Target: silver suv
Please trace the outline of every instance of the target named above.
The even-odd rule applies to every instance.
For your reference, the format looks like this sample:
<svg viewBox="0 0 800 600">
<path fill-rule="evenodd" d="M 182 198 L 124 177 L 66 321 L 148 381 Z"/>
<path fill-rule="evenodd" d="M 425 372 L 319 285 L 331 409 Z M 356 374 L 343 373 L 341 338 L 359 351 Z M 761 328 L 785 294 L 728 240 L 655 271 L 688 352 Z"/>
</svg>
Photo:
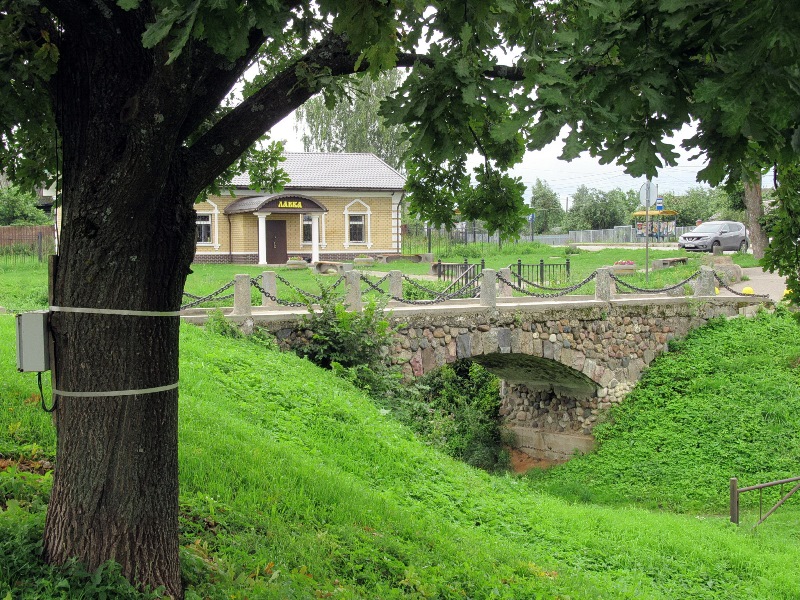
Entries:
<svg viewBox="0 0 800 600">
<path fill-rule="evenodd" d="M 713 251 L 714 247 L 721 246 L 722 250 L 745 251 L 749 248 L 749 241 L 744 223 L 730 221 L 710 221 L 701 224 L 691 231 L 679 237 L 678 247 L 691 251 Z"/>
</svg>

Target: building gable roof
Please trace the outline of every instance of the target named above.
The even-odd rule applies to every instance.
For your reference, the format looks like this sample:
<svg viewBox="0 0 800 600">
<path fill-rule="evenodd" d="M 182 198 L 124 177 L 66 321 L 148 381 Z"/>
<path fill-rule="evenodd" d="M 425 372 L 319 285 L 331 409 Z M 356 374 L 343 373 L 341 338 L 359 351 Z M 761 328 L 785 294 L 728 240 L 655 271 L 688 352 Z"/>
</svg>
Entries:
<svg viewBox="0 0 800 600">
<path fill-rule="evenodd" d="M 285 152 L 286 160 L 280 165 L 292 180 L 285 186 L 285 190 L 306 189 L 333 189 L 359 191 L 363 190 L 382 191 L 402 191 L 405 184 L 405 177 L 372 153 L 313 153 Z M 250 183 L 249 174 L 243 174 L 233 178 L 233 184 L 238 187 L 248 187 Z"/>
</svg>

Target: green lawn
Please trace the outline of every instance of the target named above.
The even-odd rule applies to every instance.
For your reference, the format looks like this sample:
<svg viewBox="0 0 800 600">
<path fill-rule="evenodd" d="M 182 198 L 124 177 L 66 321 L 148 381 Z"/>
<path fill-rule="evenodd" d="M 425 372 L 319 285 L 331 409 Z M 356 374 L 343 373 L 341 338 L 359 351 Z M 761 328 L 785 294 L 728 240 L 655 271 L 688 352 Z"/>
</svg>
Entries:
<svg viewBox="0 0 800 600">
<path fill-rule="evenodd" d="M 626 278 L 627 282 L 638 287 L 656 289 L 672 285 L 687 278 L 699 269 L 705 255 L 676 250 L 650 250 L 649 259 L 682 256 L 688 257 L 688 265 L 657 271 L 651 271 L 648 279 L 642 271 L 645 261 L 645 250 L 637 248 L 612 248 L 595 251 L 578 250 L 527 243 L 506 246 L 501 250 L 487 248 L 486 267 L 499 270 L 521 261 L 525 264 L 538 264 L 540 260 L 550 263 L 563 263 L 568 257 L 571 265 L 571 282 L 579 282 L 600 267 L 611 265 L 618 260 L 634 260 L 641 271 Z M 30 264 L 0 268 L 0 305 L 13 312 L 45 308 L 47 301 L 47 276 L 46 265 Z M 220 265 L 194 264 L 184 290 L 196 296 L 205 296 L 230 283 L 236 274 L 247 274 L 256 279 L 266 269 L 256 265 Z M 310 269 L 296 270 L 279 268 L 274 271 L 289 283 L 278 282 L 278 299 L 296 302 L 304 300 L 293 288 L 319 294 L 319 285 L 332 285 L 340 278 L 336 275 L 317 275 Z M 415 263 L 408 261 L 399 261 L 384 265 L 377 264 L 360 270 L 367 275 L 374 274 L 376 279 L 393 268 L 411 276 L 429 275 L 431 267 L 430 263 Z M 734 261 L 744 267 L 757 265 L 751 254 L 731 254 Z M 576 291 L 577 294 L 594 294 L 593 282 Z M 441 257 L 444 262 L 463 262 L 464 256 Z M 232 300 L 204 304 L 204 306 L 231 306 Z M 260 305 L 260 293 L 252 288 L 252 302 Z M 565 287 L 569 282 L 561 282 L 554 287 Z M 468 258 L 471 264 L 481 259 Z M 361 289 L 368 290 L 364 283 Z M 233 293 L 231 288 L 225 294 Z"/>
<path fill-rule="evenodd" d="M 181 328 L 180 444 L 182 561 L 190 598 L 664 598 L 796 598 L 800 548 L 797 531 L 800 511 L 791 504 L 755 531 L 730 525 L 724 513 L 724 488 L 740 449 L 714 450 L 731 442 L 725 433 L 734 421 L 754 440 L 766 435 L 782 440 L 778 451 L 768 452 L 760 445 L 741 459 L 754 475 L 780 475 L 796 458 L 798 416 L 793 404 L 771 410 L 759 394 L 797 401 L 790 388 L 800 354 L 794 320 L 766 316 L 752 321 L 720 322 L 694 335 L 674 356 L 690 355 L 693 346 L 717 346 L 720 357 L 705 358 L 693 372 L 670 355 L 658 359 L 631 402 L 633 413 L 621 412 L 603 434 L 601 450 L 540 477 L 492 476 L 454 461 L 423 444 L 349 384 L 295 356 L 276 352 L 255 341 L 226 338 L 189 325 Z M 40 598 L 60 580 L 65 599 L 94 584 L 92 578 L 49 570 L 38 562 L 34 543 L 41 533 L 46 487 L 7 472 L 0 477 L 0 543 L 0 596 Z M 13 318 L 0 315 L 0 452 L 5 456 L 53 457 L 54 439 L 50 418 L 36 406 L 35 376 L 16 373 L 13 366 Z M 649 493 L 662 494 L 672 485 L 698 501 L 681 506 L 682 514 L 669 513 L 670 501 L 653 510 L 642 508 Z M 675 461 L 683 448 L 679 477 L 664 471 L 664 482 L 642 470 L 662 451 Z M 619 465 L 600 473 L 605 482 L 585 479 L 602 464 Z M 775 357 L 767 378 L 754 375 L 766 367 L 759 354 Z M 702 403 L 678 402 L 678 394 L 697 395 L 703 389 Z M 663 429 L 674 449 L 656 444 Z M 585 484 L 591 497 L 569 496 Z M 711 492 L 701 473 L 714 473 Z M 626 432 L 643 428 L 636 444 Z M 701 413 L 712 394 L 719 404 Z M 752 502 L 742 520 L 752 524 Z M 742 372 L 746 378 L 729 382 L 733 372 Z M 634 482 L 646 477 L 650 490 Z M 731 393 L 748 384 L 747 393 Z"/>
</svg>

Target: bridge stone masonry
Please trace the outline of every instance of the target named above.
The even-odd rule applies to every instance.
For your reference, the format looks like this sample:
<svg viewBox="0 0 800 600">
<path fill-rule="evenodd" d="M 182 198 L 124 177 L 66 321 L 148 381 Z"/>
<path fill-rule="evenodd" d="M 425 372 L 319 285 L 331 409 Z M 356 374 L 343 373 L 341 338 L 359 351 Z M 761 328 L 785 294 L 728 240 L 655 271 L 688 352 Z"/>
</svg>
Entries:
<svg viewBox="0 0 800 600">
<path fill-rule="evenodd" d="M 764 297 L 715 295 L 714 287 L 719 279 L 710 267 L 702 267 L 688 283 L 695 289 L 692 297 L 663 294 L 617 294 L 616 284 L 620 282 L 609 268 L 600 269 L 587 279 L 595 279 L 595 295 L 512 297 L 510 288 L 514 286 L 508 271 L 485 270 L 480 280 L 480 297 L 410 305 L 392 301 L 388 306 L 390 322 L 397 330 L 395 341 L 387 351 L 409 380 L 460 359 L 474 360 L 502 379 L 500 415 L 505 428 L 513 434 L 514 446 L 535 457 L 563 461 L 576 451 L 588 452 L 593 446 L 592 430 L 612 405 L 621 403 L 654 358 L 668 349 L 668 342 L 720 315 L 731 317 L 754 312 L 759 306 L 772 303 Z M 273 332 L 285 350 L 302 343 L 312 334 L 302 324 L 303 309 L 274 306 L 274 293 L 266 289 L 268 306 L 249 307 L 249 282 L 238 282 L 247 291 L 245 303 L 229 311 L 229 317 L 247 329 L 257 324 Z M 346 273 L 347 301 L 351 309 L 360 310 L 359 273 Z M 203 311 L 186 311 L 185 320 L 203 321 Z M 398 298 L 398 272 L 394 272 L 391 296 Z"/>
</svg>

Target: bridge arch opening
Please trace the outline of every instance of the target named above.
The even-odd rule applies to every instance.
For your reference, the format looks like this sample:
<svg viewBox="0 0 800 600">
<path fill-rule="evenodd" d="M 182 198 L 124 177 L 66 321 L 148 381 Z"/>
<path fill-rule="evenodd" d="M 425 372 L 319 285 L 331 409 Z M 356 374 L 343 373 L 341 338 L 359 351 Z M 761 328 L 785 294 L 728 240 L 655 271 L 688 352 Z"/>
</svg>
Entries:
<svg viewBox="0 0 800 600">
<path fill-rule="evenodd" d="M 598 393 L 600 386 L 585 374 L 554 360 L 530 355 L 503 353 L 492 353 L 471 357 L 473 361 L 502 379 L 500 416 L 503 428 L 512 434 L 514 447 L 537 459 L 561 462 L 568 460 L 576 452 L 586 453 L 594 448 L 594 439 L 591 432 L 598 413 Z"/>
</svg>

